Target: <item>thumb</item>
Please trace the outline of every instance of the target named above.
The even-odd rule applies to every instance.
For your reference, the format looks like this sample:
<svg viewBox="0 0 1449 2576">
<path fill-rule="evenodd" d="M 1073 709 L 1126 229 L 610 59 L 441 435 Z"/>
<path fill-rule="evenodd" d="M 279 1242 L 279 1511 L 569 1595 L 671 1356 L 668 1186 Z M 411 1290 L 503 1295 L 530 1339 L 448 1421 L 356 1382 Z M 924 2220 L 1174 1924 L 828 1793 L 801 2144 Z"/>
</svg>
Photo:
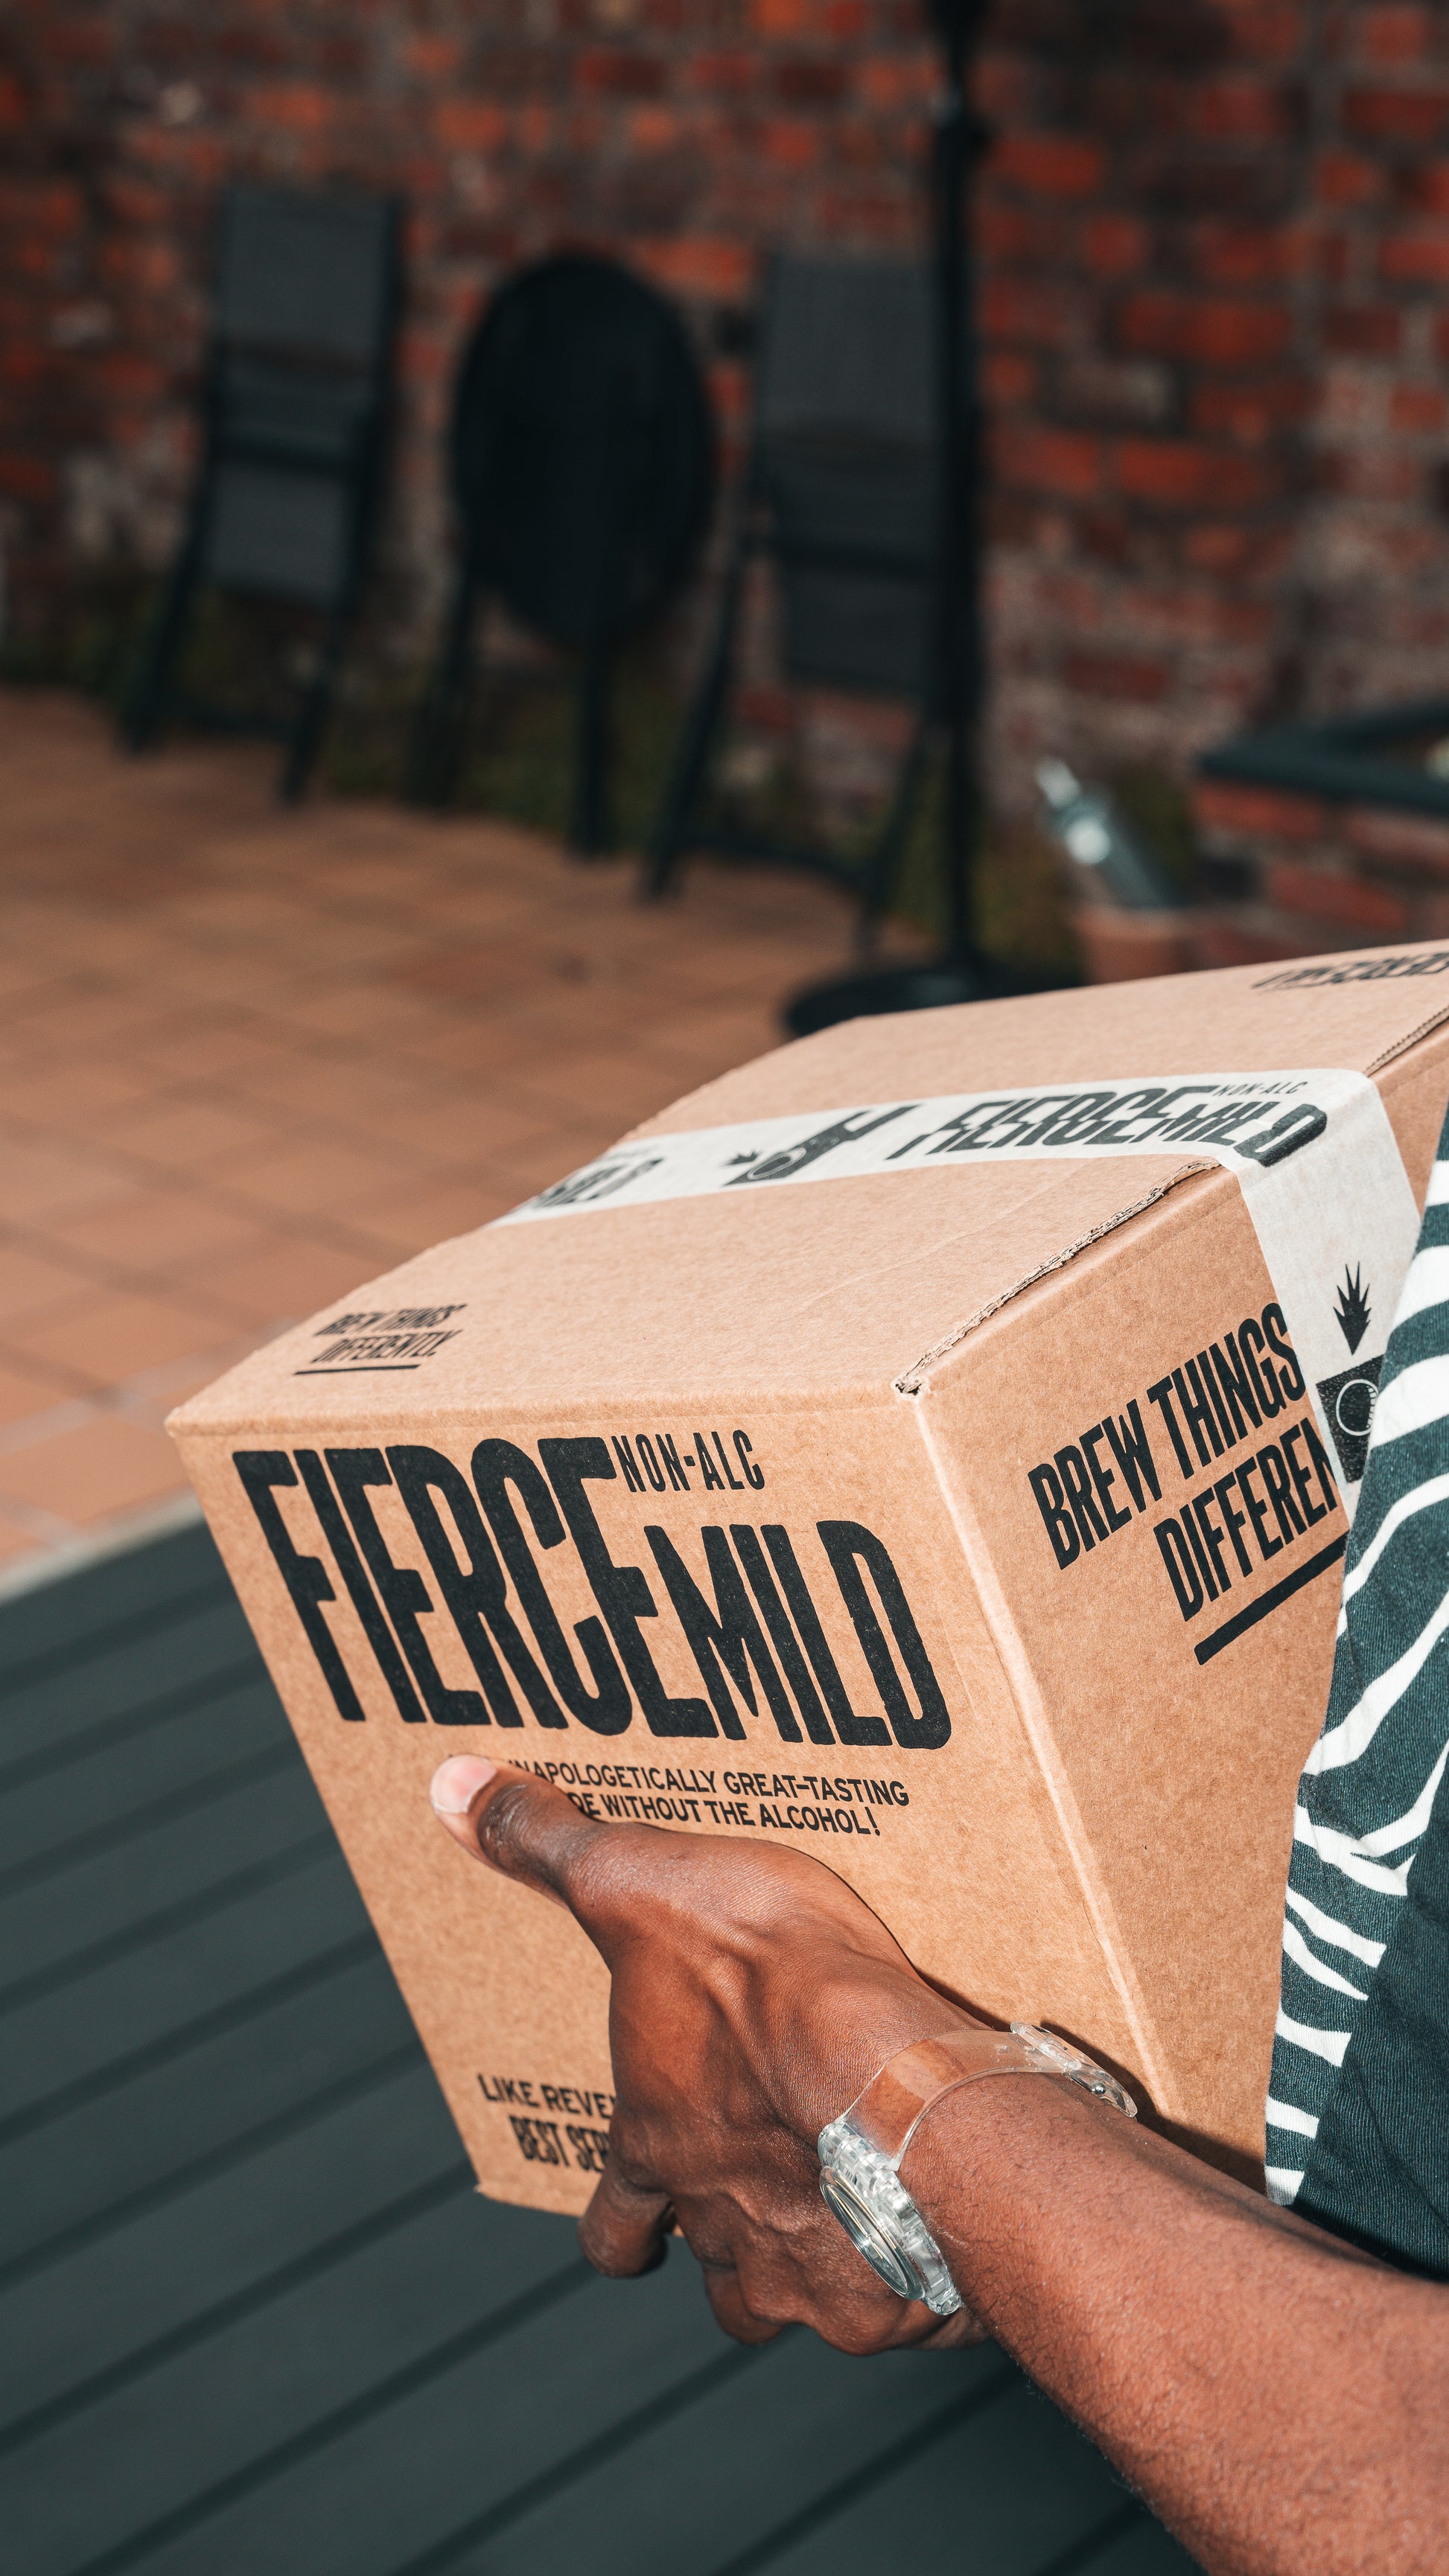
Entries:
<svg viewBox="0 0 1449 2576">
<path fill-rule="evenodd" d="M 578 1903 L 585 1856 L 614 1828 L 583 1816 L 565 1794 L 529 1774 L 466 1754 L 446 1761 L 432 1778 L 429 1797 L 435 1814 L 455 1841 L 498 1871 L 584 1914 Z"/>
</svg>

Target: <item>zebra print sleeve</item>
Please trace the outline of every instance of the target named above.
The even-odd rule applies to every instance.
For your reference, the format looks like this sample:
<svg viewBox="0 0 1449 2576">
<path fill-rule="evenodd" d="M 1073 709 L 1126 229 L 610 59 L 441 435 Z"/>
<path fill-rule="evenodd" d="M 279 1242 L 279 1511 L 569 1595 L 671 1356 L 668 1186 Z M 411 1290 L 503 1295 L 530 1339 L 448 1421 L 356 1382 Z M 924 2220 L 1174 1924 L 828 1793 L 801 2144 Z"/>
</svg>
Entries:
<svg viewBox="0 0 1449 2576">
<path fill-rule="evenodd" d="M 1284 1921 L 1282 1983 L 1266 2119 L 1270 2196 L 1402 2260 L 1449 2277 L 1449 1802 L 1442 1790 L 1449 1751 L 1449 1121 L 1445 1122 L 1416 1251 L 1386 1350 L 1359 1505 L 1347 1554 L 1329 1709 L 1300 1781 Z"/>
</svg>

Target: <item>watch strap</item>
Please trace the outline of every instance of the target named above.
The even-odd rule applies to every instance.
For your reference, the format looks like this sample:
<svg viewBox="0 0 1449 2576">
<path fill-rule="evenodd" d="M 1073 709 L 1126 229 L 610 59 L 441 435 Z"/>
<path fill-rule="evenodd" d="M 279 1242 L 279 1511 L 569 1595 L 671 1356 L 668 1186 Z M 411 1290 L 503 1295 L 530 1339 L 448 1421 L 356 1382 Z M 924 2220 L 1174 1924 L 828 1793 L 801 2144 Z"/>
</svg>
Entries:
<svg viewBox="0 0 1449 2576">
<path fill-rule="evenodd" d="M 1136 2102 L 1106 2070 L 1053 2034 L 1028 2023 L 1013 2023 L 1006 2032 L 987 2028 L 964 2029 L 914 2043 L 895 2053 L 867 2084 L 842 2119 L 897 2172 L 921 2119 L 948 2093 L 989 2076 L 1019 2074 L 1051 2075 L 1072 2083 L 1104 2100 L 1128 2117 L 1136 2117 Z"/>
</svg>

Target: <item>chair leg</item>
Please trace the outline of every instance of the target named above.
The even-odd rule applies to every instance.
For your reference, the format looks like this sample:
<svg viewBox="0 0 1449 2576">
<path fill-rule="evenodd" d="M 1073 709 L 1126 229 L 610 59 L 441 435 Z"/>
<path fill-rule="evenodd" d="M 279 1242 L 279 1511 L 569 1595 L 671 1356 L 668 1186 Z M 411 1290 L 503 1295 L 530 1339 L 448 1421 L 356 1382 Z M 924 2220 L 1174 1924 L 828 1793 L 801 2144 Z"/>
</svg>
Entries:
<svg viewBox="0 0 1449 2576">
<path fill-rule="evenodd" d="M 579 672 L 576 707 L 576 743 L 570 840 L 573 851 L 580 856 L 602 855 L 610 849 L 612 840 L 608 790 L 612 667 L 608 644 L 596 643 L 586 649 Z"/>
<path fill-rule="evenodd" d="M 200 553 L 198 533 L 194 528 L 188 535 L 149 626 L 122 700 L 119 728 L 124 747 L 136 755 L 153 743 L 164 716 L 171 677 L 199 577 Z"/>
<path fill-rule="evenodd" d="M 917 809 L 925 777 L 931 730 L 929 719 L 923 714 L 918 720 L 899 772 L 895 794 L 863 874 L 856 945 L 861 954 L 869 954 L 874 946 L 876 932 L 895 883 L 908 834 Z"/>
<path fill-rule="evenodd" d="M 304 692 L 286 752 L 277 787 L 279 801 L 291 804 L 301 801 L 317 758 L 330 713 L 352 616 L 351 603 L 327 620 L 319 650 L 317 667 Z"/>
<path fill-rule="evenodd" d="M 476 579 L 471 560 L 465 559 L 458 568 L 441 653 L 428 682 L 412 733 L 404 790 L 407 802 L 444 808 L 451 800 L 456 786 L 473 667 L 472 639 L 478 606 Z"/>
<path fill-rule="evenodd" d="M 727 573 L 717 629 L 706 673 L 689 713 L 649 849 L 643 893 L 655 900 L 669 890 L 683 852 L 727 700 L 743 579 L 744 553 L 738 548 Z"/>
</svg>

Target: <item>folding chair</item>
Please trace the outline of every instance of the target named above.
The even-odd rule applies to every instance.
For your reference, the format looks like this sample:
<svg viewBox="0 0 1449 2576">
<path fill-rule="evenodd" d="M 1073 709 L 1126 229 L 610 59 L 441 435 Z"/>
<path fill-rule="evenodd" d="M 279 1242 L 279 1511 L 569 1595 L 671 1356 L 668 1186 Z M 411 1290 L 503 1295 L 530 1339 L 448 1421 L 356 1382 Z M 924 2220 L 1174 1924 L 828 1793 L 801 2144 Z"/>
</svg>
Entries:
<svg viewBox="0 0 1449 2576">
<path fill-rule="evenodd" d="M 363 590 L 380 491 L 399 279 L 399 208 L 394 200 L 237 186 L 222 197 L 212 335 L 205 378 L 203 461 L 182 545 L 126 697 L 121 730 L 131 750 L 149 744 L 172 712 L 224 729 L 272 734 L 288 745 L 278 791 L 288 800 L 300 797 L 319 748 L 346 641 Z M 313 668 L 289 716 L 234 711 L 188 694 L 175 677 L 198 592 L 204 587 L 314 611 L 320 626 Z"/>
<path fill-rule="evenodd" d="M 611 838 L 606 807 L 610 664 L 617 642 L 656 610 L 684 578 L 709 515 L 713 492 L 713 441 L 707 402 L 692 347 L 677 313 L 659 294 L 612 261 L 569 253 L 549 259 L 506 282 L 484 317 L 460 368 L 452 433 L 452 483 L 461 543 L 445 638 L 419 717 L 410 764 L 410 792 L 419 802 L 445 804 L 453 793 L 464 741 L 476 661 L 475 633 L 486 594 L 499 596 L 522 625 L 577 656 L 577 741 L 571 839 L 579 851 L 603 850 Z"/>
<path fill-rule="evenodd" d="M 936 701 L 939 523 L 937 343 L 932 274 L 924 264 L 786 254 L 774 262 L 767 285 L 756 379 L 752 441 L 713 641 L 653 837 L 647 883 L 652 894 L 665 892 L 688 850 L 709 849 L 822 874 L 863 890 L 867 921 L 883 907 L 923 784 L 928 738 Z M 918 715 L 887 816 L 862 870 L 817 847 L 790 844 L 711 820 L 707 808 L 711 768 L 727 718 L 747 567 L 759 555 L 772 560 L 780 595 L 784 675 L 791 681 L 911 699 Z"/>
</svg>

